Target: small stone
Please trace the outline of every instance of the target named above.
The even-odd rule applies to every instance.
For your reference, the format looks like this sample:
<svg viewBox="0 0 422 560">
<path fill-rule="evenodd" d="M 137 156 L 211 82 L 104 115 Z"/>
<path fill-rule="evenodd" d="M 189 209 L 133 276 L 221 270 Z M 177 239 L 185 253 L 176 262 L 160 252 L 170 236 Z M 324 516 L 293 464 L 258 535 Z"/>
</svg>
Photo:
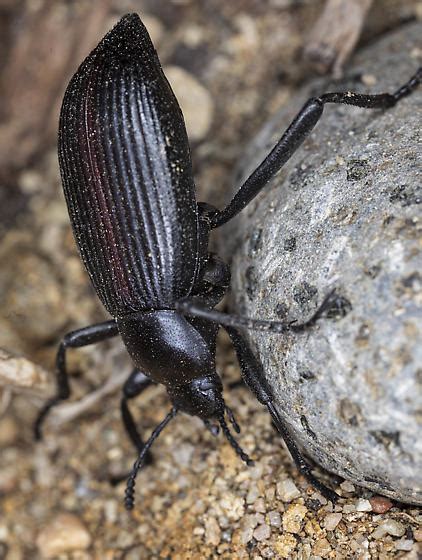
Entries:
<svg viewBox="0 0 422 560">
<path fill-rule="evenodd" d="M 414 539 L 418 542 L 422 542 L 422 529 L 415 529 L 413 532 Z"/>
<path fill-rule="evenodd" d="M 371 498 L 370 497 L 369 503 L 370 502 L 372 509 L 375 513 L 381 514 L 385 513 L 393 507 L 393 505 L 391 501 L 387 498 L 382 496 L 375 496 Z"/>
<path fill-rule="evenodd" d="M 401 539 L 395 542 L 395 546 L 396 550 L 405 551 L 411 551 L 413 547 L 414 543 L 414 541 L 409 539 Z"/>
<path fill-rule="evenodd" d="M 85 550 L 91 545 L 91 536 L 76 516 L 68 513 L 61 513 L 56 516 L 48 525 L 44 527 L 38 535 L 36 542 L 38 548 L 43 558 L 53 558 L 60 554 L 78 550 Z"/>
<path fill-rule="evenodd" d="M 383 537 L 387 534 L 397 537 L 402 537 L 405 533 L 405 528 L 403 524 L 393 519 L 388 519 L 378 526 L 375 530 L 371 535 L 375 539 L 377 540 Z"/>
<path fill-rule="evenodd" d="M 213 113 L 213 101 L 209 92 L 194 76 L 179 66 L 167 66 L 164 70 L 167 78 L 172 87 L 184 114 L 188 135 L 191 141 L 198 141 L 203 139 L 206 135 L 211 125 Z"/>
<path fill-rule="evenodd" d="M 263 524 L 261 525 L 260 525 L 255 529 L 253 533 L 253 537 L 259 542 L 269 539 L 271 535 L 271 529 L 269 525 Z"/>
<path fill-rule="evenodd" d="M 330 553 L 332 549 L 330 544 L 326 538 L 322 538 L 317 540 L 312 550 L 313 554 L 321 557 L 322 558 L 327 558 Z"/>
<path fill-rule="evenodd" d="M 221 537 L 221 530 L 216 519 L 213 517 L 208 517 L 205 523 L 205 542 L 211 545 L 216 546 L 220 543 Z"/>
<path fill-rule="evenodd" d="M 361 81 L 365 86 L 372 87 L 377 83 L 377 79 L 375 75 L 367 73 L 366 73 L 361 76 Z"/>
<path fill-rule="evenodd" d="M 293 535 L 289 534 L 284 534 L 277 540 L 274 546 L 276 553 L 282 558 L 292 558 L 292 554 L 297 545 L 297 542 Z"/>
<path fill-rule="evenodd" d="M 261 498 L 260 498 L 254 502 L 253 507 L 254 511 L 261 513 L 265 513 L 266 511 L 265 503 L 263 499 Z"/>
<path fill-rule="evenodd" d="M 293 504 L 288 509 L 283 515 L 282 523 L 284 531 L 295 534 L 299 533 L 301 529 L 302 523 L 308 511 L 306 507 L 302 505 L 298 504 Z"/>
<path fill-rule="evenodd" d="M 242 544 L 246 544 L 252 540 L 254 531 L 252 527 L 247 527 L 242 530 L 240 537 Z"/>
<path fill-rule="evenodd" d="M 246 503 L 248 504 L 252 504 L 258 499 L 260 495 L 260 491 L 257 485 L 255 484 L 249 488 L 248 493 L 246 497 Z"/>
<path fill-rule="evenodd" d="M 282 524 L 281 516 L 279 512 L 277 511 L 270 511 L 268 514 L 268 518 L 271 526 L 279 528 Z"/>
<path fill-rule="evenodd" d="M 345 504 L 343 507 L 343 513 L 346 514 L 352 513 L 356 512 L 356 509 L 355 504 Z"/>
<path fill-rule="evenodd" d="M 340 513 L 331 513 L 326 516 L 324 520 L 324 526 L 327 531 L 333 531 L 337 526 L 341 520 L 342 518 L 342 514 Z"/>
<path fill-rule="evenodd" d="M 48 374 L 41 366 L 37 365 L 23 357 L 14 356 L 5 350 L 0 349 L 0 385 L 10 386 L 17 388 L 28 388 L 45 389 L 47 386 Z"/>
<path fill-rule="evenodd" d="M 361 512 L 363 512 L 372 511 L 372 507 L 371 503 L 367 500 L 365 499 L 358 499 L 355 505 L 356 511 Z"/>
<path fill-rule="evenodd" d="M 355 491 L 355 487 L 352 483 L 348 481 L 344 481 L 344 482 L 340 484 L 340 487 L 344 492 L 351 493 Z"/>
<path fill-rule="evenodd" d="M 289 502 L 296 498 L 300 497 L 300 492 L 294 483 L 291 479 L 287 479 L 277 483 L 277 493 L 280 498 L 285 502 Z"/>
<path fill-rule="evenodd" d="M 17 424 L 15 420 L 10 416 L 6 416 L 0 420 L 0 447 L 5 447 L 14 443 L 19 433 L 19 429 Z"/>
</svg>

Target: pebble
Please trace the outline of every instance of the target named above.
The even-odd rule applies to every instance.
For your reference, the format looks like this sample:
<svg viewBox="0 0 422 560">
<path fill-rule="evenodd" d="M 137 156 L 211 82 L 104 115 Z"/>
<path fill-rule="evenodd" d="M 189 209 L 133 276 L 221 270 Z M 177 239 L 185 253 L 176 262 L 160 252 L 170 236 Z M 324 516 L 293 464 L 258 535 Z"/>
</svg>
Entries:
<svg viewBox="0 0 422 560">
<path fill-rule="evenodd" d="M 289 534 L 283 534 L 277 541 L 274 547 L 278 555 L 282 558 L 292 558 L 292 554 L 297 545 L 297 542 L 293 535 Z"/>
<path fill-rule="evenodd" d="M 361 512 L 363 512 L 372 511 L 372 507 L 371 502 L 365 499 L 358 499 L 355 505 L 356 511 Z"/>
<path fill-rule="evenodd" d="M 348 481 L 344 481 L 344 482 L 340 484 L 340 487 L 344 492 L 351 493 L 355 491 L 355 487 L 352 483 Z"/>
<path fill-rule="evenodd" d="M 422 528 L 420 529 L 416 529 L 413 531 L 413 535 L 416 541 L 418 542 L 422 542 Z"/>
<path fill-rule="evenodd" d="M 179 66 L 166 66 L 164 71 L 168 79 L 182 109 L 189 138 L 192 141 L 198 141 L 203 139 L 209 130 L 211 125 L 214 109 L 214 104 L 211 96 L 207 89 L 191 74 Z"/>
<path fill-rule="evenodd" d="M 294 483 L 291 479 L 287 479 L 277 483 L 277 493 L 280 498 L 285 502 L 289 502 L 296 498 L 300 497 L 300 492 Z"/>
<path fill-rule="evenodd" d="M 246 503 L 249 504 L 253 504 L 260 496 L 260 491 L 257 485 L 252 485 L 248 492 L 248 493 L 246 497 Z"/>
<path fill-rule="evenodd" d="M 380 514 L 385 513 L 393 507 L 393 505 L 391 501 L 387 498 L 382 496 L 375 496 L 369 499 L 369 501 L 374 512 Z"/>
<path fill-rule="evenodd" d="M 43 528 L 36 539 L 36 543 L 42 558 L 53 558 L 60 554 L 78 550 L 85 550 L 91 545 L 91 536 L 81 522 L 75 515 L 67 513 L 60 513 L 48 524 Z"/>
<path fill-rule="evenodd" d="M 253 507 L 254 511 L 258 512 L 259 513 L 265 513 L 266 511 L 265 503 L 263 499 L 261 497 L 254 502 Z"/>
<path fill-rule="evenodd" d="M 352 513 L 356 512 L 356 508 L 355 504 L 345 504 L 343 507 L 343 513 L 348 514 L 348 513 Z"/>
<path fill-rule="evenodd" d="M 402 537 L 405 533 L 405 528 L 403 524 L 393 519 L 388 519 L 377 527 L 371 535 L 373 539 L 377 540 L 383 537 L 387 534 L 397 537 Z"/>
<path fill-rule="evenodd" d="M 332 550 L 331 546 L 327 539 L 326 538 L 322 538 L 317 540 L 312 550 L 313 554 L 321 557 L 322 558 L 328 558 L 328 556 Z"/>
<path fill-rule="evenodd" d="M 326 516 L 324 520 L 324 526 L 327 531 L 331 531 L 335 529 L 341 520 L 342 518 L 342 514 L 340 513 L 331 513 Z"/>
<path fill-rule="evenodd" d="M 221 530 L 216 519 L 213 517 L 208 517 L 205 523 L 205 542 L 211 545 L 216 546 L 220 543 L 221 539 Z"/>
<path fill-rule="evenodd" d="M 42 367 L 37 365 L 23 357 L 15 356 L 0 348 L 0 381 L 2 385 L 10 386 L 16 388 L 28 388 L 45 389 L 47 385 L 48 375 L 46 371 Z"/>
<path fill-rule="evenodd" d="M 10 416 L 6 416 L 0 420 L 0 446 L 5 447 L 14 443 L 19 433 L 19 429 L 17 424 L 14 419 Z"/>
<path fill-rule="evenodd" d="M 271 535 L 271 529 L 269 525 L 263 524 L 257 527 L 253 532 L 253 537 L 259 542 L 269 539 Z"/>
<path fill-rule="evenodd" d="M 405 551 L 411 551 L 413 547 L 414 543 L 414 541 L 409 539 L 401 539 L 395 542 L 395 546 L 396 550 Z"/>
<path fill-rule="evenodd" d="M 269 522 L 271 526 L 279 528 L 282 524 L 281 516 L 279 512 L 277 511 L 269 511 L 268 516 Z"/>
<path fill-rule="evenodd" d="M 306 507 L 299 504 L 295 504 L 290 506 L 286 512 L 283 515 L 282 523 L 284 531 L 291 533 L 296 534 L 300 532 L 303 520 L 308 511 Z"/>
</svg>

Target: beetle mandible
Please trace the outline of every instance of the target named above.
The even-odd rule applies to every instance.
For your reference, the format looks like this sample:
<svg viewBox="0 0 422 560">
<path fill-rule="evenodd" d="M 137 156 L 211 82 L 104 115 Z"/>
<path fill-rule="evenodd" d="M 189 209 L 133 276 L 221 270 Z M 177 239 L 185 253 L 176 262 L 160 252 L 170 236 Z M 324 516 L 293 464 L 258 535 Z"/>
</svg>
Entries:
<svg viewBox="0 0 422 560">
<path fill-rule="evenodd" d="M 393 94 L 368 95 L 348 92 L 326 93 L 307 102 L 266 158 L 247 179 L 229 204 L 221 211 L 207 204 L 196 202 L 189 145 L 181 110 L 162 69 L 149 35 L 137 14 L 128 14 L 121 19 L 85 60 L 70 81 L 65 94 L 60 115 L 58 152 L 63 187 L 75 239 L 94 288 L 112 320 L 73 331 L 63 338 L 56 356 L 57 392 L 41 409 L 34 427 L 36 438 L 41 439 L 43 422 L 51 409 L 71 394 L 65 361 L 67 348 L 83 347 L 120 334 L 135 367 L 124 385 L 121 407 L 124 426 L 139 454 L 126 484 L 125 507 L 133 509 L 135 480 L 138 471 L 146 461 L 151 444 L 179 411 L 201 418 L 214 435 L 221 430 L 237 454 L 248 464 L 253 463 L 237 442 L 226 420 L 239 432 L 239 426 L 223 398 L 221 381 L 215 367 L 216 335 L 222 325 L 228 333 L 237 353 L 243 380 L 261 404 L 266 406 L 279 433 L 284 440 L 297 466 L 313 486 L 333 502 L 338 495 L 315 478 L 289 432 L 288 425 L 276 409 L 261 366 L 242 333 L 244 329 L 262 330 L 274 333 L 301 332 L 315 324 L 335 302 L 335 293 L 329 293 L 312 317 L 302 324 L 258 320 L 223 313 L 213 309 L 222 299 L 230 284 L 230 268 L 215 254 L 208 251 L 210 231 L 230 221 L 260 192 L 309 135 L 321 116 L 326 103 L 348 104 L 364 108 L 389 108 L 414 90 L 421 81 L 422 69 Z M 128 400 L 138 395 L 150 385 L 159 383 L 165 385 L 172 404 L 171 410 L 144 444 L 128 407 Z"/>
</svg>

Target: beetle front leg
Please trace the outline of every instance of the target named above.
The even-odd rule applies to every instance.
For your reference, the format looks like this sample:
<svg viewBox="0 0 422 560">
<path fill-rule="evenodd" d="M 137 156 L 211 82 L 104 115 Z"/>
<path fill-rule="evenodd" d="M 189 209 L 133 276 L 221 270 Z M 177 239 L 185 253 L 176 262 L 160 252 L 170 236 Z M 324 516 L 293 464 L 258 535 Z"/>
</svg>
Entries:
<svg viewBox="0 0 422 560">
<path fill-rule="evenodd" d="M 57 390 L 56 395 L 47 401 L 40 411 L 34 424 L 34 435 L 36 440 L 42 439 L 42 426 L 51 409 L 62 401 L 68 399 L 71 393 L 66 365 L 66 350 L 69 348 L 76 348 L 85 346 L 99 342 L 115 336 L 119 334 L 117 325 L 115 320 L 109 321 L 79 329 L 66 334 L 59 346 L 56 357 L 56 376 Z"/>
<path fill-rule="evenodd" d="M 283 439 L 298 469 L 312 485 L 323 495 L 329 500 L 335 502 L 339 496 L 332 490 L 327 487 L 312 474 L 311 468 L 301 453 L 289 431 L 288 427 L 275 408 L 270 388 L 264 376 L 261 364 L 253 353 L 244 337 L 234 327 L 225 327 L 233 343 L 240 365 L 243 380 L 255 396 L 260 403 L 266 406 L 279 433 Z"/>
<path fill-rule="evenodd" d="M 270 180 L 275 175 L 297 150 L 311 132 L 319 120 L 323 112 L 324 104 L 329 103 L 353 105 L 361 108 L 372 109 L 385 109 L 394 106 L 399 100 L 408 95 L 422 82 L 422 66 L 409 81 L 392 94 L 387 93 L 381 94 L 368 95 L 350 92 L 339 92 L 327 93 L 317 97 L 309 99 L 295 118 L 281 138 L 268 155 L 246 180 L 240 188 L 232 200 L 224 210 L 216 212 L 210 216 L 212 228 L 219 227 L 229 221 L 251 202 Z"/>
</svg>

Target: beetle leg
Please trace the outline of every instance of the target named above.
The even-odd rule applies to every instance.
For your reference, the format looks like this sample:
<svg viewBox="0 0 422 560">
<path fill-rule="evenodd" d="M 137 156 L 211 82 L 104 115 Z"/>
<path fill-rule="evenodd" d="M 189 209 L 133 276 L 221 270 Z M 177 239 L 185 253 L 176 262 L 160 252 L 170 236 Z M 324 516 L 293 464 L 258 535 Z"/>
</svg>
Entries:
<svg viewBox="0 0 422 560">
<path fill-rule="evenodd" d="M 422 66 L 409 81 L 392 94 L 387 93 L 370 95 L 348 92 L 339 92 L 327 93 L 317 97 L 309 99 L 297 115 L 281 138 L 268 155 L 246 180 L 226 208 L 221 211 L 217 211 L 210 215 L 211 228 L 216 228 L 226 223 L 239 213 L 266 185 L 290 158 L 311 132 L 321 117 L 325 103 L 347 104 L 369 109 L 385 109 L 394 106 L 399 100 L 408 95 L 422 82 Z"/>
<path fill-rule="evenodd" d="M 123 395 L 121 401 L 121 411 L 123 424 L 130 439 L 136 448 L 139 454 L 145 444 L 137 430 L 133 417 L 128 406 L 128 400 L 134 398 L 140 394 L 153 383 L 150 378 L 138 369 L 134 369 L 125 383 L 123 387 Z M 150 462 L 152 456 L 148 455 L 147 458 L 147 462 Z"/>
<path fill-rule="evenodd" d="M 57 390 L 56 395 L 47 401 L 40 411 L 34 424 L 34 435 L 37 440 L 42 439 L 42 426 L 47 416 L 51 409 L 63 400 L 68 399 L 71 393 L 66 365 L 66 350 L 69 348 L 76 348 L 85 346 L 99 342 L 115 336 L 119 334 L 117 324 L 113 319 L 105 322 L 89 326 L 66 334 L 59 346 L 56 357 L 56 374 Z"/>
<path fill-rule="evenodd" d="M 225 327 L 232 341 L 237 354 L 241 370 L 243 380 L 255 396 L 260 403 L 266 406 L 279 433 L 283 439 L 298 469 L 317 490 L 329 500 L 333 502 L 337 500 L 338 496 L 335 492 L 327 487 L 316 478 L 312 473 L 311 468 L 299 450 L 286 424 L 279 414 L 274 406 L 271 390 L 264 376 L 261 364 L 253 353 L 244 337 L 235 329 L 231 327 Z"/>
<path fill-rule="evenodd" d="M 288 322 L 254 319 L 246 317 L 219 312 L 213 309 L 196 299 L 186 299 L 176 302 L 175 307 L 177 311 L 184 315 L 202 318 L 221 325 L 231 327 L 236 327 L 250 330 L 263 331 L 280 334 L 291 332 L 301 332 L 315 325 L 317 321 L 323 317 L 326 312 L 336 305 L 338 300 L 335 292 L 333 289 L 324 299 L 322 303 L 313 315 L 306 321 L 302 323 L 297 323 L 293 321 Z"/>
</svg>

